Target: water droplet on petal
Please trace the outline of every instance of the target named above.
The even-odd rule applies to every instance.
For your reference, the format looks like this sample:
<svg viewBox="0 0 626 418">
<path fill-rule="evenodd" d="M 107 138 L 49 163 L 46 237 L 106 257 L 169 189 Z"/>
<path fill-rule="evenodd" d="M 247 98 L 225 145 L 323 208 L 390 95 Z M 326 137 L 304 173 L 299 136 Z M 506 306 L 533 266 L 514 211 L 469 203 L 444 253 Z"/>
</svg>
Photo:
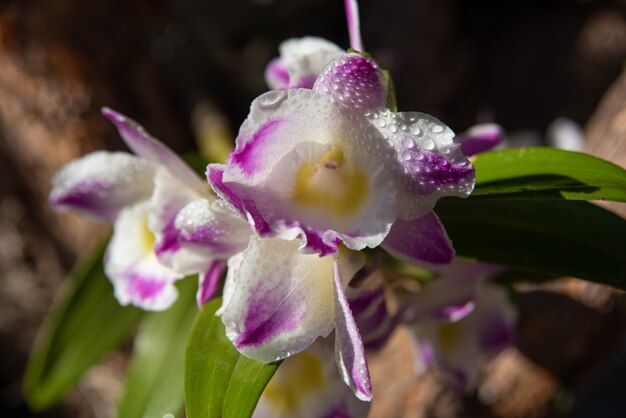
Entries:
<svg viewBox="0 0 626 418">
<path fill-rule="evenodd" d="M 431 131 L 434 133 L 440 133 L 444 132 L 445 128 L 441 125 L 437 124 L 433 124 L 431 128 Z"/>
<path fill-rule="evenodd" d="M 422 143 L 422 148 L 429 151 L 433 150 L 435 148 L 435 144 L 433 140 L 428 138 L 429 139 L 425 139 Z"/>
<path fill-rule="evenodd" d="M 285 91 L 271 91 L 259 97 L 259 105 L 263 108 L 270 109 L 278 107 L 282 102 L 286 99 L 287 95 Z"/>
</svg>

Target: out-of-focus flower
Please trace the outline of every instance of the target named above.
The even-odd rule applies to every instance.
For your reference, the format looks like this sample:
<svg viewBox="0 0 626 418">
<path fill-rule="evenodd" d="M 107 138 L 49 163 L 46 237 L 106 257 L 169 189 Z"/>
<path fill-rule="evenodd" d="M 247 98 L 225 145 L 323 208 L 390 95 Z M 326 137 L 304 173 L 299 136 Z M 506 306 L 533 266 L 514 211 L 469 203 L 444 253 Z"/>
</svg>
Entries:
<svg viewBox="0 0 626 418">
<path fill-rule="evenodd" d="M 486 123 L 482 124 L 478 124 L 473 126 L 466 131 L 458 135 L 454 139 L 456 143 L 460 144 L 462 151 L 465 156 L 470 156 L 490 150 L 498 145 L 504 140 L 505 134 L 504 130 L 500 125 L 493 123 Z"/>
<path fill-rule="evenodd" d="M 419 369 L 432 365 L 439 371 L 443 378 L 455 392 L 462 393 L 474 388 L 477 382 L 479 366 L 482 361 L 497 354 L 514 343 L 516 313 L 503 288 L 487 283 L 488 278 L 502 271 L 501 267 L 472 263 L 457 262 L 453 263 L 450 274 L 437 279 L 425 286 L 424 290 L 417 294 L 410 314 L 413 327 Z"/>
<path fill-rule="evenodd" d="M 280 56 L 272 60 L 267 66 L 265 72 L 265 78 L 268 86 L 272 89 L 304 88 L 311 89 L 318 75 L 331 60 L 344 52 L 339 46 L 322 38 L 309 36 L 301 38 L 292 38 L 281 43 L 279 47 Z"/>
<path fill-rule="evenodd" d="M 285 360 L 267 385 L 254 411 L 253 418 L 326 418 L 333 417 L 358 418 L 367 416 L 370 404 L 356 399 L 340 377 L 334 364 L 333 352 L 327 340 L 319 340 L 307 349 Z"/>
<path fill-rule="evenodd" d="M 170 306 L 178 296 L 173 282 L 189 274 L 200 273 L 199 302 L 205 301 L 212 294 L 227 257 L 244 249 L 251 233 L 246 224 L 222 202 L 213 197 L 203 181 L 179 157 L 163 144 L 146 133 L 144 129 L 128 118 L 105 107 L 103 114 L 115 124 L 122 138 L 135 155 L 121 152 L 95 152 L 68 164 L 55 176 L 49 201 L 57 209 L 70 209 L 114 224 L 114 231 L 105 255 L 105 272 L 113 284 L 118 301 L 123 305 L 131 304 L 149 310 L 163 310 Z"/>
</svg>

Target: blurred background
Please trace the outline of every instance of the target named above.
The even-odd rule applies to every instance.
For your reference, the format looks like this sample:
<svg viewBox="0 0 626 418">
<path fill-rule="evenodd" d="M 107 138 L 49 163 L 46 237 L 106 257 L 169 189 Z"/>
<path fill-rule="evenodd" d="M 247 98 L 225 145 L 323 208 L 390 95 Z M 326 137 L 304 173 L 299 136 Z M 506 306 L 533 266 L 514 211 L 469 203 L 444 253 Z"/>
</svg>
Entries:
<svg viewBox="0 0 626 418">
<path fill-rule="evenodd" d="M 51 177 L 66 162 L 97 149 L 123 149 L 114 128 L 98 114 L 105 104 L 139 121 L 147 130 L 181 153 L 195 149 L 197 139 L 233 134 L 244 119 L 252 99 L 266 90 L 263 74 L 266 63 L 278 54 L 278 43 L 291 36 L 318 35 L 349 47 L 342 0 L 90 0 L 1 0 L 0 5 L 0 417 L 109 417 L 118 395 L 131 345 L 118 350 L 93 369 L 56 409 L 35 416 L 27 408 L 20 394 L 21 377 L 35 333 L 60 283 L 77 258 L 95 247 L 108 228 L 72 215 L 53 214 L 46 203 Z M 585 150 L 626 166 L 626 1 L 560 0 L 382 0 L 361 1 L 361 25 L 365 48 L 383 60 L 395 78 L 400 110 L 418 110 L 438 116 L 458 133 L 477 122 L 498 121 L 508 132 L 541 137 L 554 119 L 566 116 L 585 128 Z M 456 399 L 432 375 L 414 376 L 406 335 L 400 329 L 371 365 L 375 395 L 371 417 L 626 417 L 626 298 L 619 292 L 566 277 L 549 285 L 520 285 L 519 344 L 487 365 L 478 392 Z M 625 216 L 625 205 L 612 205 L 611 209 Z"/>
</svg>

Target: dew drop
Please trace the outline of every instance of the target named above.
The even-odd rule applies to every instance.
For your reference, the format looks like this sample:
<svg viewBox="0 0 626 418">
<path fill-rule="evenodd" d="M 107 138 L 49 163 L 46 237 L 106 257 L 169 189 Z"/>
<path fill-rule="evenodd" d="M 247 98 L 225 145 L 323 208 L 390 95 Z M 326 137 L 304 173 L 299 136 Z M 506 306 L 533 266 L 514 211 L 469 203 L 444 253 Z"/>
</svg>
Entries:
<svg viewBox="0 0 626 418">
<path fill-rule="evenodd" d="M 431 139 L 425 139 L 422 143 L 422 148 L 429 151 L 433 150 L 435 148 L 435 144 L 433 140 Z"/>
<path fill-rule="evenodd" d="M 276 108 L 286 99 L 287 95 L 286 91 L 272 91 L 265 94 L 259 98 L 259 102 L 260 106 L 267 109 Z"/>
<path fill-rule="evenodd" d="M 440 133 L 444 132 L 445 128 L 441 125 L 437 124 L 433 124 L 435 125 L 432 125 L 431 130 L 434 133 Z"/>
<path fill-rule="evenodd" d="M 415 126 L 411 127 L 411 134 L 419 137 L 420 136 L 422 135 L 422 131 L 418 126 Z"/>
</svg>

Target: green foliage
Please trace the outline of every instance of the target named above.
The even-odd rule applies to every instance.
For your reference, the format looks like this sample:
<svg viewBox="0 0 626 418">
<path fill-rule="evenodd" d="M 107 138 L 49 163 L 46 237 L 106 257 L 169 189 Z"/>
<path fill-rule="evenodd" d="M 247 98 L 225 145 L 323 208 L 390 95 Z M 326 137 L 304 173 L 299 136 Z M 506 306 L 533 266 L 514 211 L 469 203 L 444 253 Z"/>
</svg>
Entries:
<svg viewBox="0 0 626 418">
<path fill-rule="evenodd" d="M 626 170 L 607 161 L 586 154 L 543 147 L 531 147 L 483 153 L 479 155 L 473 163 L 476 169 L 477 182 L 472 197 L 484 199 L 557 199 L 580 200 L 608 200 L 626 202 Z M 517 204 L 526 204 L 524 201 Z"/>
<path fill-rule="evenodd" d="M 267 364 L 247 358 L 239 354 L 225 335 L 225 329 L 219 317 L 215 316 L 215 312 L 221 304 L 221 297 L 205 305 L 194 323 L 186 353 L 185 376 L 185 394 L 186 410 L 188 418 L 246 417 L 251 415 L 264 388 L 278 367 L 278 363 Z"/>
<path fill-rule="evenodd" d="M 102 260 L 104 249 L 104 244 L 97 251 L 77 265 L 70 274 L 58 295 L 50 312 L 40 330 L 28 363 L 23 386 L 26 399 L 32 409 L 42 409 L 52 406 L 82 375 L 89 368 L 103 358 L 105 354 L 125 341 L 142 316 L 142 311 L 129 307 L 121 307 L 114 297 L 112 288 L 104 274 Z"/>
<path fill-rule="evenodd" d="M 436 211 L 444 224 L 458 255 L 489 263 L 499 264 L 552 276 L 573 276 L 626 289 L 626 221 L 613 213 L 587 202 L 550 200 L 490 200 L 449 198 L 440 200 L 436 207 Z"/>
<path fill-rule="evenodd" d="M 135 341 L 133 355 L 129 368 L 124 393 L 118 407 L 118 417 L 123 418 L 146 418 L 161 417 L 168 413 L 178 416 L 184 405 L 184 358 L 185 348 L 193 322 L 198 312 L 195 296 L 197 285 L 197 277 L 188 277 L 178 283 L 179 297 L 176 303 L 166 311 L 146 314 Z"/>
</svg>

